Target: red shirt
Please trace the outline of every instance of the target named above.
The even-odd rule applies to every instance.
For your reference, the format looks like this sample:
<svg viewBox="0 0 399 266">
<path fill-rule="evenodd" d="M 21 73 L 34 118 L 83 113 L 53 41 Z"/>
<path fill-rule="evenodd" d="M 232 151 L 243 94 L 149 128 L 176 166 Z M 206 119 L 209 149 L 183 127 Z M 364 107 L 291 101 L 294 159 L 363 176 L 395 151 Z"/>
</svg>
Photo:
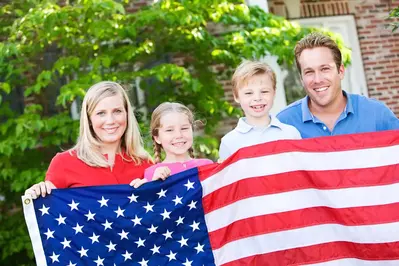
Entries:
<svg viewBox="0 0 399 266">
<path fill-rule="evenodd" d="M 58 154 L 53 158 L 47 171 L 45 179 L 52 182 L 56 188 L 63 188 L 87 186 L 109 185 L 122 184 L 129 184 L 134 178 L 143 178 L 145 169 L 152 165 L 152 163 L 148 161 L 143 161 L 139 166 L 133 161 L 126 161 L 122 159 L 121 155 L 116 154 L 113 168 L 93 167 L 88 165 L 77 157 L 74 151 L 71 156 L 70 151 L 66 151 Z"/>
</svg>

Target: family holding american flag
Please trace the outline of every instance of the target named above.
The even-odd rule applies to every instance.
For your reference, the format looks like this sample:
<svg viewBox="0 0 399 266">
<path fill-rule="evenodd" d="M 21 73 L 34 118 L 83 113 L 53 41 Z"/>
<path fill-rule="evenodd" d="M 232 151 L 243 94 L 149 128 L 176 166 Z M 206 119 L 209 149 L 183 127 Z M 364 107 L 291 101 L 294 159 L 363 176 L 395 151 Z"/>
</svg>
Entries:
<svg viewBox="0 0 399 266">
<path fill-rule="evenodd" d="M 210 159 L 195 158 L 193 150 L 193 132 L 196 122 L 193 114 L 189 108 L 179 103 L 166 102 L 159 105 L 152 114 L 150 127 L 155 159 L 151 157 L 144 147 L 138 124 L 128 97 L 123 87 L 114 82 L 105 81 L 93 85 L 87 92 L 82 104 L 79 138 L 76 144 L 72 149 L 59 153 L 52 159 L 44 181 L 34 185 L 25 191 L 25 196 L 35 199 L 51 194 L 54 189 L 123 184 L 128 184 L 136 189 L 148 182 L 168 179 L 168 177 L 196 167 L 205 167 L 214 163 Z M 245 60 L 238 66 L 232 78 L 234 100 L 241 106 L 245 116 L 240 118 L 236 127 L 222 138 L 220 146 L 218 163 L 227 165 L 234 161 L 231 157 L 243 148 L 274 141 L 293 140 L 350 134 L 395 130 L 399 130 L 399 120 L 388 107 L 376 100 L 359 95 L 347 93 L 340 87 L 345 71 L 340 50 L 335 42 L 329 37 L 321 33 L 311 33 L 298 42 L 295 48 L 295 60 L 303 86 L 307 94 L 305 98 L 291 104 L 275 116 L 269 114 L 275 97 L 276 83 L 275 73 L 265 62 Z M 286 265 L 286 262 L 271 262 L 261 261 L 261 265 Z M 221 259 L 215 258 L 215 264 L 228 265 Z M 246 261 L 247 265 L 256 265 L 255 261 Z M 186 260 L 181 264 L 190 265 Z M 215 249 L 215 245 L 211 238 L 211 244 Z M 399 250 L 395 252 L 399 259 Z"/>
</svg>

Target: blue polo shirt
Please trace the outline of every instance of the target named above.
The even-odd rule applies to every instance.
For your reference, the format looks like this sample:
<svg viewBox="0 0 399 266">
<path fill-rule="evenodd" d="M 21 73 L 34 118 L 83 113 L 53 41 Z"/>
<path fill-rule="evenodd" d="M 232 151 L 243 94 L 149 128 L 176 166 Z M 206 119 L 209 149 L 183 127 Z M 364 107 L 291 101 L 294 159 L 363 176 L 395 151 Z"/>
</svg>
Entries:
<svg viewBox="0 0 399 266">
<path fill-rule="evenodd" d="M 343 90 L 343 94 L 347 97 L 347 104 L 345 109 L 339 117 L 332 131 L 329 130 L 327 126 L 310 112 L 308 105 L 308 96 L 293 103 L 277 114 L 277 118 L 283 123 L 291 125 L 298 129 L 301 134 L 302 138 L 307 138 L 336 135 L 358 133 L 381 131 L 399 129 L 399 120 L 388 107 L 381 102 L 360 95 L 347 93 Z"/>
</svg>

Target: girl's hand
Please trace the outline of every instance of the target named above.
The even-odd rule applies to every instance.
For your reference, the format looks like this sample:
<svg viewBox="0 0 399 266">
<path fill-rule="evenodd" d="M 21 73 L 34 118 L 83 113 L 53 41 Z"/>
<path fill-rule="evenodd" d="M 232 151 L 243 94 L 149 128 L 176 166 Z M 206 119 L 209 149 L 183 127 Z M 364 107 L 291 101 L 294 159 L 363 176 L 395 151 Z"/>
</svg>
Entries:
<svg viewBox="0 0 399 266">
<path fill-rule="evenodd" d="M 133 188 L 137 188 L 139 187 L 143 184 L 147 182 L 148 181 L 144 178 L 142 179 L 138 178 L 135 178 L 137 179 L 132 180 L 129 185 L 135 187 Z"/>
<path fill-rule="evenodd" d="M 52 189 L 56 189 L 56 188 L 52 182 L 48 181 L 44 181 L 34 185 L 25 191 L 25 196 L 31 195 L 32 199 L 37 199 L 37 197 L 41 195 L 43 197 L 44 197 L 48 194 L 51 194 Z"/>
<path fill-rule="evenodd" d="M 165 180 L 169 175 L 170 177 L 171 171 L 168 167 L 164 166 L 165 167 L 160 167 L 155 170 L 154 173 L 152 180 L 155 181 L 160 179 Z"/>
</svg>

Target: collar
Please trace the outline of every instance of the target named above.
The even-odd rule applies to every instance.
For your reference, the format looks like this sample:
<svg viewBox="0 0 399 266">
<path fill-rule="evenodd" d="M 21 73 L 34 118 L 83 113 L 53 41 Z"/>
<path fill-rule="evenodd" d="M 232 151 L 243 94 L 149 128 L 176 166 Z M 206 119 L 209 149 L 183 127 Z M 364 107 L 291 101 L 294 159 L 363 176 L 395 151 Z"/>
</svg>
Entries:
<svg viewBox="0 0 399 266">
<path fill-rule="evenodd" d="M 247 133 L 251 130 L 255 128 L 260 128 L 251 125 L 247 123 L 247 119 L 245 117 L 241 117 L 238 122 L 236 129 L 237 130 L 241 133 Z M 263 128 L 276 127 L 281 128 L 281 122 L 274 116 L 270 116 L 270 124 Z"/>
<path fill-rule="evenodd" d="M 314 119 L 315 118 L 311 112 L 310 111 L 308 104 L 309 100 L 309 96 L 308 95 L 301 100 L 302 120 L 304 122 L 308 121 L 312 121 L 315 122 Z M 348 113 L 354 113 L 354 110 L 351 97 L 353 96 L 347 93 L 347 92 L 343 90 L 342 92 L 345 97 L 346 97 L 347 101 L 347 103 L 345 107 L 344 112 L 347 116 Z"/>
</svg>

